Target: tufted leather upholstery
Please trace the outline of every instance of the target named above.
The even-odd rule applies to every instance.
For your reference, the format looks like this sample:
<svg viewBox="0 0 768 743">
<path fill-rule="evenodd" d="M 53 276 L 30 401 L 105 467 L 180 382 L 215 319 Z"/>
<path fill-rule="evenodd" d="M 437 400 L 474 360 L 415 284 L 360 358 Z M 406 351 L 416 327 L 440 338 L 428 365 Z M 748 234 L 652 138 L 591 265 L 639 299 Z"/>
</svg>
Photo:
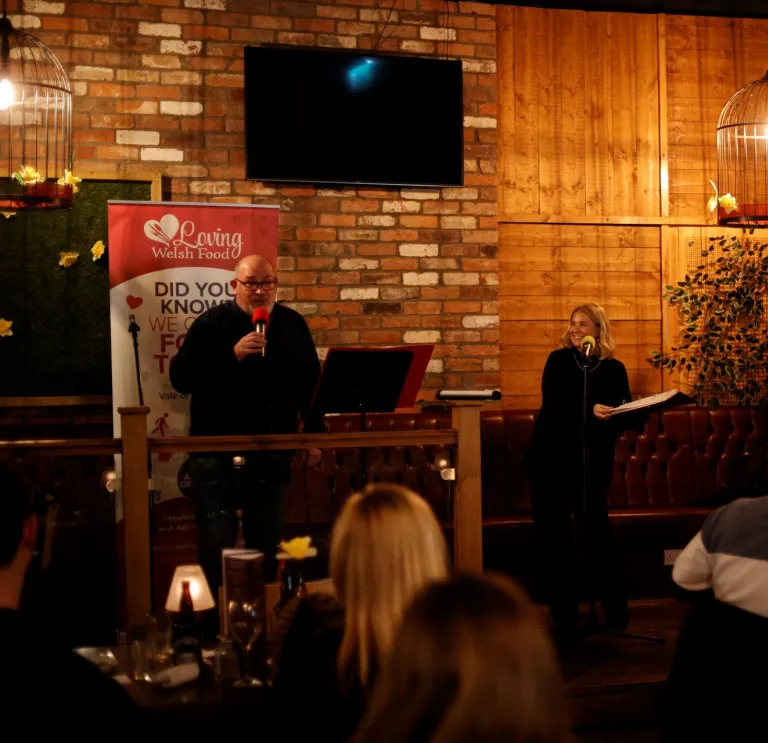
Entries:
<svg viewBox="0 0 768 743">
<path fill-rule="evenodd" d="M 672 589 L 670 569 L 664 562 L 665 551 L 682 549 L 700 527 L 707 514 L 722 501 L 742 495 L 768 493 L 768 408 L 679 408 L 651 416 L 643 431 L 629 431 L 618 440 L 609 500 L 616 541 L 620 544 L 629 594 L 635 597 L 668 595 Z M 525 583 L 536 598 L 542 597 L 533 560 L 529 476 L 526 458 L 537 412 L 519 410 L 485 411 L 482 417 L 483 539 L 484 565 L 489 569 L 506 571 Z M 333 519 L 345 498 L 359 486 L 363 457 L 359 450 L 325 450 L 322 471 L 305 473 L 297 463 L 289 495 L 286 526 L 289 533 L 314 534 L 323 544 Z M 430 501 L 450 536 L 452 507 L 450 490 L 432 467 L 438 447 L 398 447 L 368 451 L 366 468 L 370 479 L 401 481 L 423 494 Z M 450 427 L 450 413 L 442 411 L 416 414 L 386 414 L 369 416 L 367 424 L 371 430 L 406 430 Z M 359 418 L 352 416 L 329 417 L 326 422 L 328 431 L 359 430 Z M 557 452 L 552 451 L 552 465 L 557 467 Z"/>
<path fill-rule="evenodd" d="M 617 442 L 614 475 L 610 495 L 611 506 L 615 508 L 670 508 L 712 504 L 730 495 L 762 490 L 766 479 L 766 446 L 768 442 L 768 408 L 722 408 L 716 409 L 680 408 L 653 415 L 642 434 L 628 432 Z"/>
<path fill-rule="evenodd" d="M 760 490 L 765 485 L 768 447 L 768 408 L 680 408 L 653 414 L 642 432 L 628 431 L 617 442 L 613 477 L 609 498 L 612 510 L 621 515 L 679 512 L 713 505 L 729 491 L 736 494 Z M 482 425 L 483 514 L 487 521 L 518 520 L 530 512 L 530 485 L 526 459 L 536 412 L 516 410 L 483 412 Z M 297 465 L 289 497 L 287 517 L 288 523 L 330 524 L 344 499 L 360 485 L 364 456 L 360 450 L 325 450 L 321 471 L 305 473 Z M 440 452 L 437 447 L 400 447 L 369 450 L 365 456 L 369 479 L 400 481 L 425 495 L 441 520 L 450 521 L 452 508 L 448 488 L 431 465 Z M 381 414 L 368 416 L 367 429 L 381 431 L 450 428 L 450 413 L 441 411 L 415 414 Z M 336 416 L 327 418 L 326 427 L 329 432 L 360 430 L 358 416 Z M 557 452 L 552 451 L 552 465 L 557 465 Z"/>
</svg>

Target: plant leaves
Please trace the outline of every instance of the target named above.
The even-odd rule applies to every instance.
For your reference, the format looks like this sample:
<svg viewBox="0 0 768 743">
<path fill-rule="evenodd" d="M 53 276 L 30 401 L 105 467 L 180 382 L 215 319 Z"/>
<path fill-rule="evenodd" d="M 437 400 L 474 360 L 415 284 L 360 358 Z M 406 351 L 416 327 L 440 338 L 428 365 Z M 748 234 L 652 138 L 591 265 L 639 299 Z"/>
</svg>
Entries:
<svg viewBox="0 0 768 743">
<path fill-rule="evenodd" d="M 708 238 L 707 248 L 700 248 L 701 263 L 675 283 L 664 285 L 663 300 L 670 308 L 675 308 L 679 322 L 679 343 L 668 352 L 656 350 L 650 352 L 648 363 L 655 368 L 665 369 L 669 372 L 679 368 L 693 375 L 687 385 L 697 404 L 768 404 L 768 344 L 766 340 L 768 307 L 768 242 L 757 243 L 746 238 L 747 230 L 742 230 L 742 237 L 722 235 Z"/>
</svg>

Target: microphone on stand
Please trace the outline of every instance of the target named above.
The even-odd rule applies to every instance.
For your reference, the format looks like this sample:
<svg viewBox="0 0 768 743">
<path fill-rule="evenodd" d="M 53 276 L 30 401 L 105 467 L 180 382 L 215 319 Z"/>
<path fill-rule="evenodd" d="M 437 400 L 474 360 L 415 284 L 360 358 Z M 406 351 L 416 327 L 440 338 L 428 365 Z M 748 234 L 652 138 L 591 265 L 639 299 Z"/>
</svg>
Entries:
<svg viewBox="0 0 768 743">
<path fill-rule="evenodd" d="M 584 358 L 589 358 L 591 353 L 594 351 L 596 343 L 594 337 L 590 336 L 584 336 L 581 342 L 581 346 L 582 354 L 586 357 Z"/>
<path fill-rule="evenodd" d="M 260 307 L 253 310 L 251 319 L 254 326 L 255 331 L 261 334 L 265 334 L 270 319 L 268 311 L 264 307 Z M 265 346 L 260 349 L 262 358 L 265 355 Z"/>
</svg>

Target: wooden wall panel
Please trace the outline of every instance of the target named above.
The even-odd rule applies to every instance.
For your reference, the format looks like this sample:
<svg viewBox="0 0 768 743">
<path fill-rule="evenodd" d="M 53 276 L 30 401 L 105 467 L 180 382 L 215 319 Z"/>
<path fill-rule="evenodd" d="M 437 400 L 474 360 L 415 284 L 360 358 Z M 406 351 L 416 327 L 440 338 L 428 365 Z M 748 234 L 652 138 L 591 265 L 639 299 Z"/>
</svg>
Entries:
<svg viewBox="0 0 768 743">
<path fill-rule="evenodd" d="M 544 36 L 531 39 L 537 49 L 537 75 L 532 79 L 538 88 L 539 105 L 538 109 L 539 155 L 538 168 L 539 212 L 549 214 L 583 213 L 585 208 L 584 173 L 584 132 L 585 126 L 584 91 L 584 31 L 583 14 L 576 11 L 544 10 Z"/>
<path fill-rule="evenodd" d="M 585 133 L 586 137 L 586 151 L 590 154 L 585 159 L 586 202 L 586 216 L 599 216 L 614 213 L 614 183 L 611 48 L 604 42 L 610 35 L 610 13 L 587 13 L 586 22 L 587 48 L 593 51 L 585 61 L 586 107 Z"/>
<path fill-rule="evenodd" d="M 696 218 L 705 223 L 709 221 L 706 211 L 706 201 L 713 192 L 708 180 L 717 181 L 716 131 L 719 115 L 728 98 L 741 87 L 764 76 L 768 56 L 768 20 L 670 16 L 667 20 L 667 45 L 666 58 L 668 101 L 669 173 L 670 215 L 674 217 Z"/>
<path fill-rule="evenodd" d="M 501 72 L 501 117 L 499 128 L 502 151 L 500 178 L 501 219 L 523 215 L 592 216 L 658 216 L 660 212 L 659 164 L 659 103 L 657 25 L 656 16 L 506 7 L 498 9 Z"/>
<path fill-rule="evenodd" d="M 646 394 L 681 384 L 679 376 L 671 379 L 646 365 L 649 350 L 673 346 L 679 319 L 662 306 L 661 286 L 681 280 L 691 259 L 690 242 L 705 244 L 707 237 L 725 232 L 705 210 L 712 189 L 707 181 L 717 179 L 716 125 L 724 103 L 740 87 L 763 76 L 768 58 L 768 20 L 715 18 L 550 10 L 503 6 L 497 10 L 500 100 L 499 255 L 500 369 L 506 405 L 535 408 L 539 404 L 540 376 L 548 351 L 556 347 L 574 305 L 587 300 L 602 303 L 615 323 L 620 357 L 627 365 L 634 393 Z"/>
<path fill-rule="evenodd" d="M 650 350 L 661 347 L 660 270 L 659 227 L 636 227 L 589 225 L 501 224 L 499 236 L 500 252 L 500 366 L 506 405 L 512 407 L 536 407 L 539 403 L 541 373 L 548 354 L 557 347 L 574 306 L 585 301 L 597 301 L 603 305 L 614 322 L 619 351 L 617 355 L 627 367 L 634 393 L 648 393 L 661 390 L 660 374 L 647 366 L 646 360 Z"/>
</svg>

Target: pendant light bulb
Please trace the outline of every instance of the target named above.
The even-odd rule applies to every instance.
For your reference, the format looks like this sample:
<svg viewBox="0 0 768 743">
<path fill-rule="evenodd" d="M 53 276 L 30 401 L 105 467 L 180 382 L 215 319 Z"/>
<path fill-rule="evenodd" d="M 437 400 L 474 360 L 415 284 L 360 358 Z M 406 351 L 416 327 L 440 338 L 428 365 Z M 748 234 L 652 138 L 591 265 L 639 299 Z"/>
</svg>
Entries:
<svg viewBox="0 0 768 743">
<path fill-rule="evenodd" d="M 4 111 L 8 109 L 13 102 L 14 95 L 13 86 L 8 78 L 3 78 L 0 82 L 0 111 Z"/>
</svg>

